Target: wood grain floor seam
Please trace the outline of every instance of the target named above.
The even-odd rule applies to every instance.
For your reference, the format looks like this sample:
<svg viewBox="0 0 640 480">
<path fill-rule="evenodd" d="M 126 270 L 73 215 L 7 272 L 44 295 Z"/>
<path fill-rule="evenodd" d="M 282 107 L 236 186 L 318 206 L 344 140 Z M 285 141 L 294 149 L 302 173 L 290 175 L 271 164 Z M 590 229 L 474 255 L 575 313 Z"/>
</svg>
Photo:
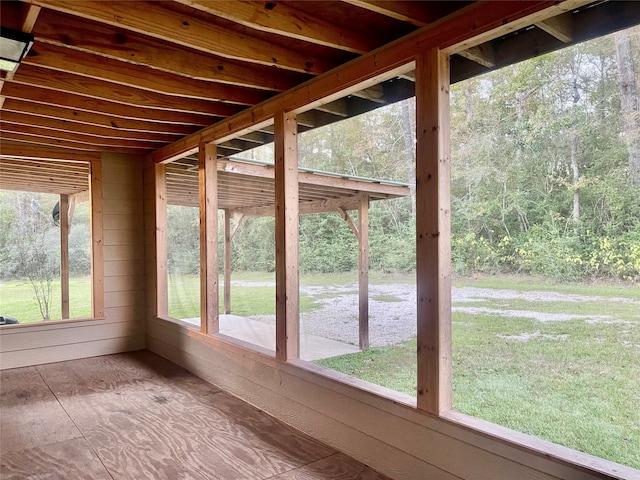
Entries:
<svg viewBox="0 0 640 480">
<path fill-rule="evenodd" d="M 73 418 L 66 409 L 54 391 L 40 371 L 38 366 L 34 366 L 36 370 L 42 379 L 42 380 L 58 403 L 69 419 L 74 425 L 82 435 L 82 437 L 90 448 L 93 454 L 103 467 L 105 471 L 109 476 L 111 480 L 115 480 L 111 474 L 93 445 L 88 441 L 79 425 L 75 422 Z"/>
<path fill-rule="evenodd" d="M 141 351 L 0 371 L 0 429 L 0 479 L 5 480 L 22 480 L 26 478 L 55 480 L 390 480 L 368 467 L 278 420 L 257 408 L 193 375 L 180 367 L 148 351 Z"/>
</svg>

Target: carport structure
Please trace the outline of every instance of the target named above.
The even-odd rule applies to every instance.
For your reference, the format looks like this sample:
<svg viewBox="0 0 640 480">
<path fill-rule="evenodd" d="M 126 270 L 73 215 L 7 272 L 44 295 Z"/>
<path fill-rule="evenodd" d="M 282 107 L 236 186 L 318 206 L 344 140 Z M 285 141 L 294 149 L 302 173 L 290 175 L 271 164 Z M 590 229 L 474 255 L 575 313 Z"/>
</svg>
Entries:
<svg viewBox="0 0 640 480">
<path fill-rule="evenodd" d="M 410 194 L 409 186 L 402 183 L 362 177 L 343 175 L 311 169 L 298 168 L 299 214 L 336 212 L 345 220 L 358 240 L 359 326 L 359 347 L 363 351 L 369 347 L 368 300 L 369 208 L 371 201 L 405 197 Z M 274 165 L 249 159 L 224 158 L 216 160 L 217 182 L 216 186 L 217 208 L 224 211 L 224 314 L 231 314 L 231 240 L 245 217 L 276 216 Z M 165 165 L 166 204 L 199 207 L 198 160 L 186 157 Z M 357 211 L 357 220 L 353 221 L 350 211 Z"/>
</svg>

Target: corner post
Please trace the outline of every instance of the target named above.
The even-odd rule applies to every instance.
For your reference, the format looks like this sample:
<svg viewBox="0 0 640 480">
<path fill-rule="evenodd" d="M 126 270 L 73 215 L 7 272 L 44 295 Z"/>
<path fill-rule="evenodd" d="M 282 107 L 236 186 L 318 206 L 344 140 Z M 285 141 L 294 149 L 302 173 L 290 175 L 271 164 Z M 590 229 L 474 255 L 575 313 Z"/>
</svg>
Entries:
<svg viewBox="0 0 640 480">
<path fill-rule="evenodd" d="M 449 56 L 435 47 L 416 56 L 416 121 L 417 147 L 416 169 L 417 299 L 417 334 L 418 388 L 417 407 L 435 415 L 451 409 L 451 257 L 450 234 L 451 225 L 450 212 L 450 158 L 449 131 L 450 113 L 449 86 Z"/>
<path fill-rule="evenodd" d="M 168 262 L 167 257 L 167 200 L 166 177 L 166 165 L 159 163 L 155 165 L 155 224 L 156 262 L 156 316 L 165 318 L 168 314 L 168 271 L 167 266 Z"/>
<path fill-rule="evenodd" d="M 91 213 L 90 221 L 92 248 L 91 253 L 92 306 L 93 318 L 102 318 L 105 316 L 104 283 L 104 259 L 103 236 L 103 207 L 102 184 L 102 160 L 91 160 L 90 166 L 91 170 L 90 179 L 90 191 Z"/>
</svg>

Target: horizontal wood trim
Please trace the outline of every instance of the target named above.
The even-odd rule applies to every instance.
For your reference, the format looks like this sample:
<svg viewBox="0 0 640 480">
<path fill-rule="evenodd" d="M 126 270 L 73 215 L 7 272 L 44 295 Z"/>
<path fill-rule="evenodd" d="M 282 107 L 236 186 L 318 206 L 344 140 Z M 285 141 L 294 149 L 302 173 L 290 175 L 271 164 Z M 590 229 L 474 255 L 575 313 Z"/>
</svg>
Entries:
<svg viewBox="0 0 640 480">
<path fill-rule="evenodd" d="M 141 275 L 145 273 L 145 260 L 140 260 L 132 261 L 126 260 L 128 261 L 111 261 L 105 263 L 105 270 L 104 275 L 106 277 L 111 277 L 133 275 Z"/>
<path fill-rule="evenodd" d="M 143 206 L 141 201 L 134 201 L 126 199 L 123 200 L 114 198 L 104 201 L 104 209 L 103 211 L 105 215 L 121 215 L 142 216 L 143 212 Z M 107 190 L 112 188 L 106 180 L 102 190 Z"/>
<path fill-rule="evenodd" d="M 78 359 L 126 352 L 144 349 L 146 345 L 146 340 L 144 335 L 135 335 L 135 336 L 106 339 L 79 343 L 26 350 L 3 353 L 0 358 L 0 370 Z"/>
<path fill-rule="evenodd" d="M 103 237 L 105 246 L 111 246 L 130 245 L 137 248 L 142 244 L 144 236 L 142 228 L 138 228 L 136 229 L 126 229 L 110 230 L 104 229 L 104 233 Z"/>
<path fill-rule="evenodd" d="M 145 299 L 144 284 L 139 284 L 140 290 L 133 290 L 109 292 L 104 292 L 104 304 L 105 308 L 132 306 L 141 305 L 145 303 Z"/>
<path fill-rule="evenodd" d="M 135 322 L 144 325 L 145 323 L 146 310 L 145 305 L 141 304 L 131 305 L 126 306 L 105 308 L 105 318 L 112 321 L 127 322 Z"/>
<path fill-rule="evenodd" d="M 131 248 L 131 246 L 123 246 L 119 245 L 115 246 L 104 246 L 104 257 L 105 263 L 110 261 L 131 260 L 144 260 L 144 253 L 142 245 L 137 249 Z"/>
<path fill-rule="evenodd" d="M 104 222 L 104 231 L 110 230 L 133 229 L 137 228 L 141 224 L 143 216 L 139 214 L 135 215 L 125 214 L 109 214 L 103 216 Z"/>
<path fill-rule="evenodd" d="M 136 296 L 139 296 L 144 290 L 144 276 L 142 275 L 134 276 L 136 275 L 129 275 L 127 276 L 115 276 L 105 277 L 105 293 L 120 292 L 136 292 Z"/>
<path fill-rule="evenodd" d="M 24 329 L 17 332 L 0 334 L 0 352 L 4 355 L 9 352 L 13 352 L 68 345 L 101 340 L 139 335 L 145 333 L 144 323 L 140 322 L 114 322 L 96 321 L 92 324 L 86 325 L 73 324 L 66 328 L 51 330 Z"/>
</svg>

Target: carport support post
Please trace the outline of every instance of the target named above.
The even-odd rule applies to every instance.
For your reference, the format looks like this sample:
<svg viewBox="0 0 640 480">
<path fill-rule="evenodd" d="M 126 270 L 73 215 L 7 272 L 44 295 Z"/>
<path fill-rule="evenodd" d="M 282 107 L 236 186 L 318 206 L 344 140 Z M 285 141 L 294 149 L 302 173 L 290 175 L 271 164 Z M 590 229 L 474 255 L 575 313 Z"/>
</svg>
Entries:
<svg viewBox="0 0 640 480">
<path fill-rule="evenodd" d="M 69 196 L 65 194 L 61 194 L 59 200 L 59 214 L 60 236 L 60 267 L 61 289 L 61 319 L 68 319 L 70 315 L 69 292 Z"/>
<path fill-rule="evenodd" d="M 225 209 L 224 212 L 224 314 L 231 314 L 230 296 L 231 280 L 231 236 L 232 238 L 231 229 L 231 213 L 229 209 Z"/>
<path fill-rule="evenodd" d="M 369 249 L 369 196 L 365 194 L 361 194 L 361 198 L 358 210 L 359 232 L 358 238 L 359 242 L 359 346 L 360 350 L 367 350 L 369 347 L 369 325 L 368 290 Z"/>
</svg>

